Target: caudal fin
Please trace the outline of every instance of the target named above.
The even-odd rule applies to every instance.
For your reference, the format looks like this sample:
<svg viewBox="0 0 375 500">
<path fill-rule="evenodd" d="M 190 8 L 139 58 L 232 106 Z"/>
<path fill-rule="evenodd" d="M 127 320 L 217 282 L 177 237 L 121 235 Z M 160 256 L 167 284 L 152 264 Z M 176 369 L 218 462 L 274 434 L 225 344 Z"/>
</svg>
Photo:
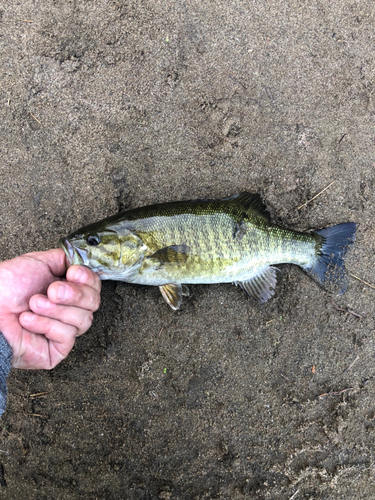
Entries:
<svg viewBox="0 0 375 500">
<path fill-rule="evenodd" d="M 345 255 L 348 249 L 355 239 L 356 227 L 356 223 L 343 223 L 314 232 L 321 237 L 321 246 L 317 253 L 317 257 L 315 263 L 310 267 L 305 269 L 310 275 L 324 287 L 332 286 L 337 290 L 339 294 L 343 294 L 347 287 L 347 277 L 344 260 Z"/>
</svg>

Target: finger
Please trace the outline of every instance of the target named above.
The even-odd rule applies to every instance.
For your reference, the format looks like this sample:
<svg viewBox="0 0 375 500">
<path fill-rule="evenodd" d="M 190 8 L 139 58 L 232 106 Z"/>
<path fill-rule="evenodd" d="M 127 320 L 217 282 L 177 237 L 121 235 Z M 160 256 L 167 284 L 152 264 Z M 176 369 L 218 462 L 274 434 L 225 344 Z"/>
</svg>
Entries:
<svg viewBox="0 0 375 500">
<path fill-rule="evenodd" d="M 100 296 L 99 292 L 90 286 L 73 283 L 58 281 L 60 282 L 55 282 L 50 285 L 47 291 L 47 295 L 50 301 L 56 304 L 78 307 L 84 309 L 94 312 L 99 308 L 100 302 Z"/>
<path fill-rule="evenodd" d="M 51 249 L 51 250 L 40 252 L 32 252 L 25 255 L 28 256 L 47 264 L 51 272 L 55 276 L 61 276 L 65 275 L 67 268 L 65 256 L 65 252 L 61 249 Z"/>
<path fill-rule="evenodd" d="M 76 265 L 72 265 L 68 270 L 66 276 L 67 281 L 87 285 L 95 289 L 100 293 L 101 289 L 101 281 L 98 275 L 88 268 L 84 266 Z"/>
<path fill-rule="evenodd" d="M 59 352 L 65 357 L 73 347 L 77 333 L 77 328 L 71 325 L 64 324 L 57 320 L 38 315 L 31 312 L 24 312 L 19 316 L 19 321 L 22 326 L 30 332 L 44 335 L 49 340 L 53 343 L 58 345 Z"/>
<path fill-rule="evenodd" d="M 87 331 L 91 327 L 93 319 L 93 313 L 89 310 L 84 309 L 72 306 L 59 305 L 52 302 L 46 297 L 42 295 L 35 295 L 30 299 L 29 304 L 30 308 L 35 314 L 60 321 L 61 323 L 73 326 L 77 329 L 76 335 L 81 335 Z"/>
</svg>

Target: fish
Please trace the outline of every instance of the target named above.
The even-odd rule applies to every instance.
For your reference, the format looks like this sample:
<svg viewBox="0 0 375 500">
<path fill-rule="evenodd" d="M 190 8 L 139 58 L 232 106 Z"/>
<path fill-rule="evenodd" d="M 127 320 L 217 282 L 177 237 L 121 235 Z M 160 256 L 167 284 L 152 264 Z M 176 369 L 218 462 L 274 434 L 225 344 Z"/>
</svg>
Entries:
<svg viewBox="0 0 375 500">
<path fill-rule="evenodd" d="M 223 199 L 179 201 L 152 205 L 121 212 L 77 230 L 60 240 L 60 245 L 65 252 L 68 265 L 84 265 L 96 272 L 102 280 L 114 280 L 143 285 L 158 286 L 164 299 L 174 311 L 180 308 L 183 296 L 189 296 L 188 284 L 232 283 L 241 287 L 251 297 L 260 303 L 266 303 L 275 293 L 278 269 L 275 265 L 287 263 L 299 266 L 325 289 L 333 285 L 340 295 L 347 289 L 347 274 L 344 261 L 347 250 L 355 240 L 356 224 L 351 221 L 311 232 L 300 232 L 283 228 L 271 222 L 270 217 L 260 195 L 256 193 L 243 192 Z"/>
</svg>

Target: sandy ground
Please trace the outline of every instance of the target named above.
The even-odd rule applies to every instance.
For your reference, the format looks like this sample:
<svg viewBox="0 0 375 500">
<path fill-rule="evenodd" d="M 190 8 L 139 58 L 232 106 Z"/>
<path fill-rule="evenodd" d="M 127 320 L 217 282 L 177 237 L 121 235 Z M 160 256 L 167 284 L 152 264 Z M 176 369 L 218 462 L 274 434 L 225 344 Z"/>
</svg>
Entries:
<svg viewBox="0 0 375 500">
<path fill-rule="evenodd" d="M 178 199 L 219 198 L 245 190 L 261 193 L 275 222 L 303 231 L 349 221 L 358 222 L 358 237 L 346 263 L 351 273 L 375 284 L 374 164 L 375 10 L 373 1 L 306 1 L 86 0 L 9 0 L 0 2 L 0 149 L 1 195 L 0 258 L 7 259 L 24 252 L 55 247 L 61 235 L 122 209 Z M 375 395 L 374 290 L 352 277 L 345 296 L 330 296 L 296 267 L 283 265 L 275 298 L 260 306 L 233 285 L 191 286 L 191 295 L 176 314 L 164 302 L 157 288 L 105 282 L 102 305 L 91 330 L 78 341 L 70 357 L 51 372 L 13 371 L 9 381 L 9 405 L 0 425 L 0 499 L 143 499 L 245 499 L 375 499 Z M 306 207 L 296 209 L 334 181 L 333 185 Z M 46 391 L 44 397 L 30 397 Z"/>
</svg>

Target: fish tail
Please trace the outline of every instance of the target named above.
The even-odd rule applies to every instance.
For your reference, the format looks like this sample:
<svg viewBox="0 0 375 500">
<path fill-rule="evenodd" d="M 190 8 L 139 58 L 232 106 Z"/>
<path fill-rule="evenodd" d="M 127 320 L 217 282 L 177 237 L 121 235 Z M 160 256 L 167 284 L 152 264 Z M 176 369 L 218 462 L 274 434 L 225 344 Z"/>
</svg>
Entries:
<svg viewBox="0 0 375 500">
<path fill-rule="evenodd" d="M 315 261 L 309 266 L 305 266 L 305 271 L 320 284 L 325 287 L 333 286 L 340 295 L 344 293 L 347 287 L 348 279 L 345 267 L 345 255 L 348 249 L 355 240 L 356 227 L 356 223 L 342 223 L 334 226 L 319 230 L 314 233 L 317 237 L 317 251 Z"/>
</svg>

